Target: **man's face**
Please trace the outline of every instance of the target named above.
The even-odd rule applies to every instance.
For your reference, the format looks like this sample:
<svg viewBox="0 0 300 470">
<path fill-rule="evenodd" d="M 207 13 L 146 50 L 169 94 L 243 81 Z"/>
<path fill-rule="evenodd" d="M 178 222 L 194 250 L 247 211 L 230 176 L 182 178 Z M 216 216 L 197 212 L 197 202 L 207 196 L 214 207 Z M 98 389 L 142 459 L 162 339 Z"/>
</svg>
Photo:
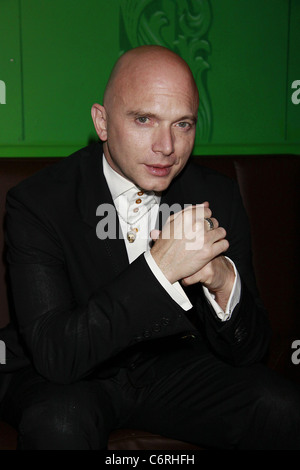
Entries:
<svg viewBox="0 0 300 470">
<path fill-rule="evenodd" d="M 105 107 L 107 137 L 104 144 L 104 152 L 107 160 L 113 169 L 142 189 L 147 190 L 161 191 L 167 188 L 172 180 L 184 167 L 191 153 L 194 143 L 198 102 L 194 90 L 189 79 L 180 71 L 176 74 L 170 72 L 153 70 L 148 75 L 147 70 L 141 70 L 140 73 L 134 73 L 119 82 L 109 100 L 109 105 Z"/>
</svg>

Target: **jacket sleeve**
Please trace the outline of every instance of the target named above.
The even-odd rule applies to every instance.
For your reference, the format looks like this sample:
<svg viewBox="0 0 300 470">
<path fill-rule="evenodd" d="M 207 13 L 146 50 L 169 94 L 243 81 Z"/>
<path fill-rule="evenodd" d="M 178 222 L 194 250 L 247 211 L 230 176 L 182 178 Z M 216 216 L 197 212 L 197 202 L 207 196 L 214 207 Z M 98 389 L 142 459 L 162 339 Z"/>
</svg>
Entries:
<svg viewBox="0 0 300 470">
<path fill-rule="evenodd" d="M 108 361 L 139 342 L 174 335 L 191 329 L 191 325 L 183 311 L 171 298 L 156 279 L 147 264 L 143 255 L 126 268 L 122 273 L 106 285 L 102 285 L 92 293 L 85 305 L 78 304 L 73 296 L 62 248 L 54 227 L 40 210 L 34 210 L 34 204 L 24 203 L 18 192 L 11 191 L 7 198 L 6 240 L 8 249 L 7 257 L 16 318 L 22 336 L 29 351 L 33 364 L 40 374 L 54 382 L 67 383 L 77 381 Z"/>
<path fill-rule="evenodd" d="M 204 296 L 198 296 L 197 303 L 197 311 L 203 325 L 208 342 L 214 353 L 224 360 L 235 365 L 245 365 L 261 361 L 265 355 L 269 344 L 270 334 L 270 327 L 267 314 L 261 301 L 256 284 L 255 276 L 252 261 L 251 240 L 248 219 L 242 201 L 237 184 L 232 181 L 231 197 L 228 201 L 227 209 L 229 214 L 227 221 L 223 225 L 222 216 L 217 216 L 223 226 L 225 226 L 230 246 L 226 254 L 235 264 L 241 279 L 241 293 L 240 300 L 231 314 L 230 320 L 224 322 L 219 319 Z"/>
</svg>

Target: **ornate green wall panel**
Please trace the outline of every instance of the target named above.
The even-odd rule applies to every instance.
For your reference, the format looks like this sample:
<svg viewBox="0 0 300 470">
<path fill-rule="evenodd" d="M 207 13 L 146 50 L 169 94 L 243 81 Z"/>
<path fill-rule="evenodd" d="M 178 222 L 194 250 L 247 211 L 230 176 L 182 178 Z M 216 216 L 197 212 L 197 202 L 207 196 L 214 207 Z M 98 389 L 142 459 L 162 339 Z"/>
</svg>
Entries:
<svg viewBox="0 0 300 470">
<path fill-rule="evenodd" d="M 210 50 L 210 45 L 208 39 L 208 34 L 211 21 L 211 8 L 208 0 L 191 1 L 187 0 L 130 0 L 121 2 L 120 35 L 120 47 L 122 52 L 131 48 L 147 44 L 155 44 L 164 46 L 175 51 L 187 61 L 192 70 L 198 86 L 201 97 L 198 116 L 197 142 L 209 142 L 211 134 L 211 107 L 206 82 L 206 72 L 209 68 L 208 57 Z"/>
<path fill-rule="evenodd" d="M 21 48 L 20 37 L 19 4 L 17 0 L 0 0 L 0 143 L 5 142 L 20 143 L 23 139 L 23 106 L 22 83 L 21 76 L 22 68 L 20 48 Z"/>
<path fill-rule="evenodd" d="M 287 86 L 286 90 L 287 96 L 286 105 L 287 103 L 286 132 L 286 138 L 288 142 L 299 142 L 300 130 L 300 0 L 292 0 L 290 7 L 290 15 L 289 46 L 288 65 Z"/>
<path fill-rule="evenodd" d="M 300 79 L 300 0 L 62 0 L 0 0 L 0 156 L 32 156 L 66 155 L 87 144 L 95 135 L 89 109 L 95 101 L 100 102 L 112 66 L 121 53 L 130 48 L 144 44 L 161 44 L 173 49 L 187 60 L 195 76 L 200 92 L 199 120 L 194 154 L 210 154 L 291 152 L 300 154 L 300 92 L 297 84 Z"/>
</svg>

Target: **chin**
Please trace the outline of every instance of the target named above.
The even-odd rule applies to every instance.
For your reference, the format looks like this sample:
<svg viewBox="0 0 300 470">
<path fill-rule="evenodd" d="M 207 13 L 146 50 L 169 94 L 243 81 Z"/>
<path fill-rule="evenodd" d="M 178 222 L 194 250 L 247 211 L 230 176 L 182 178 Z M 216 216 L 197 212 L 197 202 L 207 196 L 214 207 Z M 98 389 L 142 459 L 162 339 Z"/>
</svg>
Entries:
<svg viewBox="0 0 300 470">
<path fill-rule="evenodd" d="M 167 178 L 169 179 L 164 179 L 162 178 L 157 181 L 151 181 L 150 177 L 149 180 L 141 182 L 144 184 L 139 185 L 137 185 L 146 191 L 153 191 L 160 192 L 166 190 L 169 186 L 172 180 L 173 179 Z"/>
</svg>

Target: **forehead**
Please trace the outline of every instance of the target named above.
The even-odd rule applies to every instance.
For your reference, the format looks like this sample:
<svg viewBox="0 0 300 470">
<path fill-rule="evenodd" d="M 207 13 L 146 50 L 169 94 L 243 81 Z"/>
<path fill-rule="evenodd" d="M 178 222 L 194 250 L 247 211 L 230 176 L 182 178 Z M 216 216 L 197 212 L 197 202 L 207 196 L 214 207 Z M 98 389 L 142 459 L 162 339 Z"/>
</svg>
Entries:
<svg viewBox="0 0 300 470">
<path fill-rule="evenodd" d="M 127 108 L 145 110 L 150 109 L 153 113 L 163 111 L 166 113 L 175 111 L 197 115 L 198 102 L 198 98 L 194 83 L 188 74 L 179 69 L 161 68 L 160 70 L 147 67 L 138 67 L 121 77 L 115 87 L 114 100 L 116 104 L 122 105 Z"/>
</svg>

